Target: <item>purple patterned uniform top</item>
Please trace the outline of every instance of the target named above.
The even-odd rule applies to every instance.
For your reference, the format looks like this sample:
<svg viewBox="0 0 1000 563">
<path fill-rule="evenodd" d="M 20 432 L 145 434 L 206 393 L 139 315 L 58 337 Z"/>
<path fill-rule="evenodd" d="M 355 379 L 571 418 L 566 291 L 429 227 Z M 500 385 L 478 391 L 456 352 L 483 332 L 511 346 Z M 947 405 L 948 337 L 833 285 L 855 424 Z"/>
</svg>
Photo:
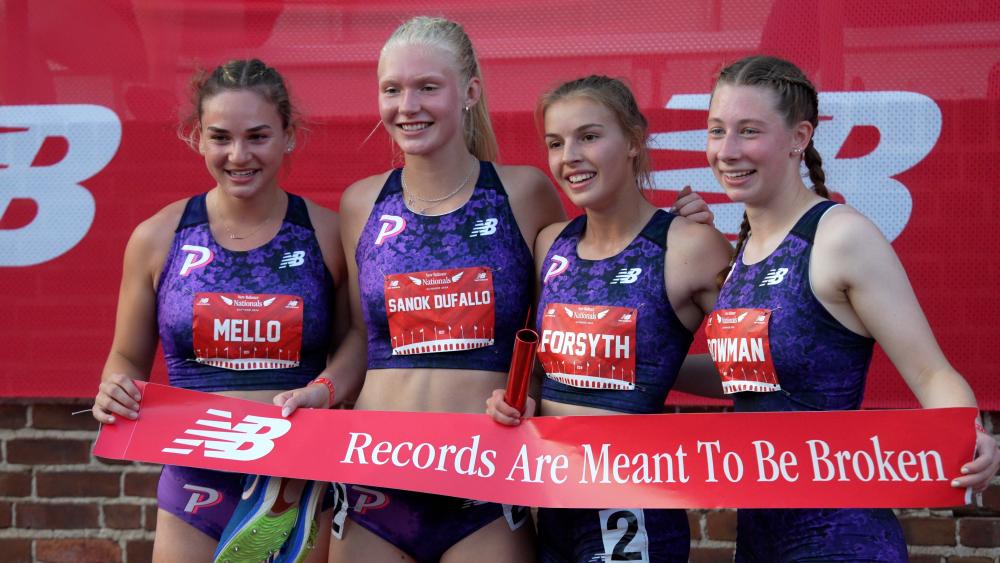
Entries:
<svg viewBox="0 0 1000 563">
<path fill-rule="evenodd" d="M 505 372 L 509 369 L 515 332 L 524 326 L 532 299 L 532 256 L 516 222 L 505 191 L 492 163 L 481 161 L 479 175 L 470 201 L 455 211 L 438 216 L 418 215 L 405 206 L 401 183 L 402 169 L 393 170 L 386 181 L 359 238 L 356 253 L 363 312 L 368 332 L 368 369 L 428 368 L 469 369 Z M 463 289 L 432 294 L 432 284 L 452 284 Z M 407 293 L 408 297 L 396 297 L 398 291 Z"/>
<path fill-rule="evenodd" d="M 797 222 L 786 237 L 768 257 L 752 265 L 743 264 L 741 251 L 718 297 L 715 309 L 752 308 L 772 310 L 768 328 L 770 349 L 781 390 L 772 392 L 741 392 L 732 394 L 736 411 L 848 410 L 860 408 L 867 372 L 872 357 L 874 340 L 849 330 L 833 317 L 814 295 L 809 278 L 810 255 L 818 224 L 825 212 L 836 204 L 825 200 L 810 208 Z"/>
<path fill-rule="evenodd" d="M 636 238 L 619 254 L 603 260 L 589 260 L 578 257 L 577 247 L 586 230 L 586 215 L 577 217 L 563 229 L 548 252 L 542 270 L 543 282 L 536 321 L 540 333 L 539 358 L 547 374 L 542 389 L 542 399 L 635 414 L 660 413 L 694 336 L 680 321 L 671 306 L 665 288 L 665 265 L 667 232 L 675 215 L 659 209 Z"/>
<path fill-rule="evenodd" d="M 303 386 L 324 369 L 330 346 L 334 283 L 322 256 L 304 200 L 288 193 L 288 207 L 278 234 L 264 245 L 249 251 L 230 251 L 217 244 L 211 232 L 206 211 L 205 193 L 188 201 L 163 268 L 157 290 L 157 321 L 171 386 L 203 391 L 289 389 Z"/>
</svg>

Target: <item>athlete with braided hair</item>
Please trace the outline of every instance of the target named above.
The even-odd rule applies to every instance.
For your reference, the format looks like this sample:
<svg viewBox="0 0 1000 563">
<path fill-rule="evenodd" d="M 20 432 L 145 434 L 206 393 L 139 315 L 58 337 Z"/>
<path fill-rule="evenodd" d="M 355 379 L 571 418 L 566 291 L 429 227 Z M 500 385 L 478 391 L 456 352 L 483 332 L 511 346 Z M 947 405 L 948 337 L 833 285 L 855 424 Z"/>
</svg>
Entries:
<svg viewBox="0 0 1000 563">
<path fill-rule="evenodd" d="M 818 122 L 818 97 L 815 88 L 798 68 L 785 60 L 755 55 L 738 61 L 721 70 L 712 97 L 708 119 L 707 158 L 715 176 L 731 199 L 746 206 L 735 257 L 706 329 L 710 351 L 724 350 L 726 340 L 753 335 L 768 339 L 770 354 L 760 361 L 734 360 L 716 352 L 713 357 L 737 412 L 859 409 L 861 405 L 867 372 L 876 340 L 882 346 L 923 407 L 976 406 L 975 397 L 965 380 L 950 366 L 936 342 L 903 269 L 892 248 L 872 222 L 851 208 L 828 200 L 821 158 L 812 141 Z M 736 561 L 907 561 L 907 553 L 902 531 L 891 509 L 740 509 Z M 981 429 L 977 428 L 976 455 L 951 485 L 984 490 L 1000 464 L 996 441 Z M 799 169 L 804 161 L 813 189 L 807 189 Z"/>
</svg>

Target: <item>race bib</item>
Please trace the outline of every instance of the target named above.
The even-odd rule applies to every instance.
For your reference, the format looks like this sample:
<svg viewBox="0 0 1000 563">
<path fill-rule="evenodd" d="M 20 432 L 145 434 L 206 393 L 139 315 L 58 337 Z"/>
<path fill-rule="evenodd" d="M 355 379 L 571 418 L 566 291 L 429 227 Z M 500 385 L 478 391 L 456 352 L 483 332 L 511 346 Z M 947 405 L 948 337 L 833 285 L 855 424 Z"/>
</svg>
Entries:
<svg viewBox="0 0 1000 563">
<path fill-rule="evenodd" d="M 297 367 L 300 361 L 304 305 L 301 297 L 290 295 L 215 293 L 198 293 L 194 295 L 192 328 L 195 359 L 201 363 L 233 370 L 255 370 Z"/>
<path fill-rule="evenodd" d="M 493 345 L 495 336 L 494 330 L 495 314 L 492 272 L 487 266 L 386 275 L 384 280 L 386 309 L 393 356 L 469 350 Z"/>
<path fill-rule="evenodd" d="M 637 309 L 613 306 L 598 306 L 552 303 L 547 306 L 542 318 L 541 337 L 537 355 L 548 377 L 561 383 L 580 388 L 630 390 L 635 389 L 636 348 L 635 344 Z"/>
<path fill-rule="evenodd" d="M 768 309 L 741 309 L 722 309 L 711 312 L 708 317 L 705 330 L 709 352 L 722 378 L 723 391 L 727 394 L 746 391 L 757 392 L 771 392 L 781 390 L 769 346 L 768 326 L 772 311 Z"/>
</svg>

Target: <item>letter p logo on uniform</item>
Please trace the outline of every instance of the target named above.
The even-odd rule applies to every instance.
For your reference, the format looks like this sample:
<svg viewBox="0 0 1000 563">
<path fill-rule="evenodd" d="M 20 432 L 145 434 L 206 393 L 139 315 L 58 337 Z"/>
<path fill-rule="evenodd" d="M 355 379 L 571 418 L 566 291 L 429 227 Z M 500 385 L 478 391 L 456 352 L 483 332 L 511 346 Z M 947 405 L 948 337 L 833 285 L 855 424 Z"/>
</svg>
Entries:
<svg viewBox="0 0 1000 563">
<path fill-rule="evenodd" d="M 385 214 L 380 217 L 381 225 L 380 231 L 375 240 L 374 245 L 381 246 L 387 239 L 392 238 L 398 235 L 405 229 L 406 222 L 402 217 Z"/>
</svg>

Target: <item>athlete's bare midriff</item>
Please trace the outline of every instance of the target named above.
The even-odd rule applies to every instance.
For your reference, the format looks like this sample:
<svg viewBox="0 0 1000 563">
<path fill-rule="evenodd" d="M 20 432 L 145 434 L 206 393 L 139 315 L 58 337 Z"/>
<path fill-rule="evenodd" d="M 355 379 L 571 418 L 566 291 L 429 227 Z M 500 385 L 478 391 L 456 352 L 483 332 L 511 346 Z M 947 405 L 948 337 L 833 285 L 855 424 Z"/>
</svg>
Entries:
<svg viewBox="0 0 1000 563">
<path fill-rule="evenodd" d="M 248 400 L 256 402 L 271 404 L 274 396 L 285 391 L 285 389 L 276 389 L 274 390 L 233 390 L 212 392 L 215 394 L 230 397 Z"/>
<path fill-rule="evenodd" d="M 627 414 L 621 412 L 598 408 L 546 400 L 542 400 L 541 415 L 548 416 L 595 416 L 618 415 Z"/>
<path fill-rule="evenodd" d="M 506 386 L 507 373 L 477 370 L 431 369 L 379 369 L 368 371 L 364 385 L 354 408 L 358 410 L 373 410 L 427 412 L 484 413 L 486 400 L 494 389 Z"/>
</svg>

